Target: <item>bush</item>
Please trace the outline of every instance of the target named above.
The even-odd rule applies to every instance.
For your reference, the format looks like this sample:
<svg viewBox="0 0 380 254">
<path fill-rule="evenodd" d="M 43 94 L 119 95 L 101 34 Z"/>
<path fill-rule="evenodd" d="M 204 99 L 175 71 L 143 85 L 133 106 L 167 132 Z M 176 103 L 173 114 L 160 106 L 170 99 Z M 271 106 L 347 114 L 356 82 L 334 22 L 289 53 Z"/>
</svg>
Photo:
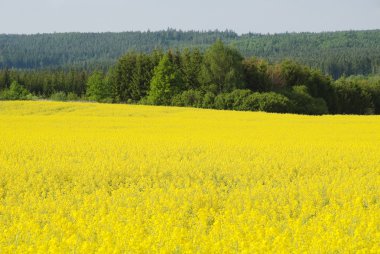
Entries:
<svg viewBox="0 0 380 254">
<path fill-rule="evenodd" d="M 264 93 L 257 93 L 257 92 L 250 95 L 243 100 L 241 108 L 243 110 L 257 111 L 274 112 L 281 113 L 290 112 L 291 108 L 291 104 L 289 99 L 285 96 L 277 93 L 272 92 Z"/>
<path fill-rule="evenodd" d="M 291 108 L 291 104 L 289 100 L 286 96 L 276 93 L 272 92 L 264 93 L 253 93 L 249 90 L 236 90 L 230 93 L 222 93 L 215 97 L 214 107 L 217 109 L 226 109 L 241 110 L 256 111 L 275 112 L 282 113 L 286 112 L 290 112 Z"/>
<path fill-rule="evenodd" d="M 113 103 L 113 99 L 109 97 L 101 99 L 97 102 L 103 103 L 107 103 L 109 104 Z"/>
<path fill-rule="evenodd" d="M 203 96 L 202 92 L 195 90 L 187 90 L 180 94 L 173 96 L 172 101 L 172 105 L 177 106 L 196 107 L 202 107 L 203 100 Z"/>
<path fill-rule="evenodd" d="M 37 96 L 32 94 L 28 94 L 25 99 L 28 100 L 37 100 L 40 98 Z"/>
<path fill-rule="evenodd" d="M 30 95 L 29 91 L 22 86 L 16 81 L 13 81 L 8 89 L 3 90 L 0 94 L 0 99 L 5 100 L 26 100 L 29 95 Z"/>
<path fill-rule="evenodd" d="M 77 101 L 79 100 L 79 96 L 76 94 L 72 92 L 69 92 L 67 95 L 67 100 L 70 101 Z"/>
<path fill-rule="evenodd" d="M 231 109 L 238 110 L 242 110 L 242 106 L 244 99 L 252 94 L 252 91 L 250 90 L 243 90 L 237 89 L 226 95 L 226 97 L 227 107 Z"/>
<path fill-rule="evenodd" d="M 256 92 L 244 99 L 241 106 L 241 110 L 254 111 L 259 111 L 260 109 L 260 93 Z"/>
<path fill-rule="evenodd" d="M 177 94 L 172 97 L 172 103 L 171 101 L 172 106 L 184 107 L 185 105 L 182 99 L 182 94 Z"/>
<path fill-rule="evenodd" d="M 0 100 L 7 100 L 8 98 L 8 90 L 0 90 Z"/>
<path fill-rule="evenodd" d="M 140 99 L 137 104 L 142 105 L 152 105 L 152 104 L 148 97 L 144 97 Z"/>
<path fill-rule="evenodd" d="M 261 111 L 283 113 L 290 112 L 291 105 L 290 100 L 286 97 L 280 94 L 272 92 L 268 92 L 270 93 L 262 93 L 260 97 L 261 99 L 259 105 L 260 103 L 260 109 Z"/>
<path fill-rule="evenodd" d="M 371 94 L 367 91 L 355 81 L 351 81 L 343 78 L 338 80 L 333 84 L 337 98 L 337 112 L 335 113 L 342 114 L 365 114 L 369 112 L 374 112 L 374 105 L 372 99 Z"/>
<path fill-rule="evenodd" d="M 203 108 L 212 108 L 214 107 L 215 95 L 213 93 L 209 92 L 208 92 L 204 95 L 202 105 Z"/>
<path fill-rule="evenodd" d="M 232 104 L 227 101 L 228 100 L 227 95 L 226 93 L 221 93 L 216 96 L 214 102 L 214 108 L 217 109 L 224 109 L 224 110 L 228 109 L 232 109 L 233 108 L 229 108 L 229 104 Z"/>
<path fill-rule="evenodd" d="M 65 93 L 63 92 L 57 92 L 53 93 L 50 97 L 50 100 L 57 101 L 66 101 L 67 99 L 67 97 Z"/>
<path fill-rule="evenodd" d="M 376 83 L 371 83 L 365 84 L 365 86 L 363 88 L 367 93 L 371 95 L 374 108 L 374 113 L 376 114 L 380 114 L 380 82 Z"/>
<path fill-rule="evenodd" d="M 329 113 L 327 105 L 324 99 L 320 98 L 315 98 L 311 96 L 308 92 L 308 88 L 305 86 L 294 86 L 291 91 L 287 93 L 288 97 L 291 99 L 292 105 L 292 110 L 290 110 L 294 113 L 301 114 L 318 115 L 327 114 Z"/>
</svg>

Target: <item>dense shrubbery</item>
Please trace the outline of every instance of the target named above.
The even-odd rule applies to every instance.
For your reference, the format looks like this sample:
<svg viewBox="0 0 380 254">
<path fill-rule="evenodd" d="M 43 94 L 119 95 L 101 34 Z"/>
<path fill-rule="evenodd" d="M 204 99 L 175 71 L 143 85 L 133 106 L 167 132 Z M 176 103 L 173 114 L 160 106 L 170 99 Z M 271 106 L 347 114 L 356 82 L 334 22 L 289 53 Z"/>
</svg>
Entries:
<svg viewBox="0 0 380 254">
<path fill-rule="evenodd" d="M 380 78 L 359 76 L 339 79 L 334 82 L 331 77 L 324 75 L 319 71 L 289 60 L 274 64 L 261 59 L 253 58 L 244 59 L 237 50 L 224 45 L 221 41 L 217 42 L 203 53 L 198 49 L 178 51 L 143 53 L 131 52 L 123 56 L 108 72 L 96 71 L 92 73 L 86 73 L 82 71 L 13 71 L 6 70 L 0 71 L 0 98 L 12 100 L 21 99 L 32 99 L 36 96 L 59 101 L 84 99 L 94 101 L 112 103 L 134 103 L 156 105 L 166 105 L 209 108 L 231 110 L 241 110 L 307 114 L 380 114 Z"/>
<path fill-rule="evenodd" d="M 361 86 L 356 82 L 342 78 L 334 83 L 334 88 L 336 92 L 337 100 L 337 113 L 350 114 L 370 114 L 374 112 L 374 105 L 371 94 L 366 88 Z"/>
<path fill-rule="evenodd" d="M 55 92 L 57 93 L 53 93 L 50 97 L 50 100 L 57 101 L 66 101 L 67 99 L 67 95 L 63 92 Z"/>
<path fill-rule="evenodd" d="M 291 109 L 289 99 L 283 95 L 272 92 L 267 92 L 269 93 L 255 93 L 246 99 L 243 105 L 251 105 L 253 106 L 246 109 L 255 111 L 256 110 L 270 112 L 277 112 L 279 113 L 292 112 L 288 109 Z"/>
<path fill-rule="evenodd" d="M 189 90 L 185 91 L 172 97 L 172 105 L 175 106 L 195 107 L 199 107 L 200 108 L 208 104 L 205 100 L 207 100 L 203 93 L 201 91 L 193 90 Z M 213 101 L 209 103 L 210 107 L 213 107 Z M 206 104 L 203 103 L 206 102 Z"/>
<path fill-rule="evenodd" d="M 293 113 L 304 114 L 318 115 L 330 113 L 329 112 L 327 105 L 324 99 L 320 98 L 315 98 L 310 95 L 306 86 L 293 86 L 290 91 L 286 91 L 284 94 L 291 100 L 291 110 Z"/>
<path fill-rule="evenodd" d="M 22 100 L 31 99 L 32 97 L 28 90 L 27 90 L 16 81 L 13 81 L 10 86 L 10 87 L 0 91 L 0 99 L 5 100 Z"/>
</svg>

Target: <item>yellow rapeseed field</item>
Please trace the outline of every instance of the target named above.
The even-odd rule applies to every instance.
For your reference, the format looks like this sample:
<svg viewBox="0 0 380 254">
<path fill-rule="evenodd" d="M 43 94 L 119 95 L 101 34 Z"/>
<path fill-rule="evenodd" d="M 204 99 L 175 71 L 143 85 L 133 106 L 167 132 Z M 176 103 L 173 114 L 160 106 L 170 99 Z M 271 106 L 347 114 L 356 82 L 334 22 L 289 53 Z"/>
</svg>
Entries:
<svg viewBox="0 0 380 254">
<path fill-rule="evenodd" d="M 380 116 L 305 116 L 179 108 L 81 103 L 35 102 L 0 102 L 0 253 L 269 253 L 380 253 Z"/>
</svg>

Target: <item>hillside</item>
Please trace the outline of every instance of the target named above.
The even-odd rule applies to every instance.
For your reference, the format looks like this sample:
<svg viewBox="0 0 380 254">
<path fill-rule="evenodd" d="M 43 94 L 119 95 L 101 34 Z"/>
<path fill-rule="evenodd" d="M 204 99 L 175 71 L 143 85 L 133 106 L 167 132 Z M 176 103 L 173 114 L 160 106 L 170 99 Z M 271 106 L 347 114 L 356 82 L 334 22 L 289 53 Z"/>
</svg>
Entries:
<svg viewBox="0 0 380 254">
<path fill-rule="evenodd" d="M 162 49 L 175 48 L 182 49 L 188 47 L 206 48 L 218 38 L 236 47 L 246 56 L 255 56 L 276 62 L 285 59 L 294 59 L 304 64 L 320 69 L 336 78 L 343 75 L 380 73 L 380 30 L 334 32 L 318 33 L 290 33 L 270 35 L 256 34 L 249 34 L 239 35 L 231 31 L 213 31 L 205 32 L 189 31 L 185 32 L 169 29 L 165 31 L 153 32 L 92 33 L 66 33 L 23 35 L 0 35 L 0 68 L 17 68 L 24 69 L 47 68 L 83 68 L 87 69 L 102 68 L 107 68 L 114 63 L 120 56 L 129 51 L 136 51 L 149 52 L 155 49 Z"/>
</svg>

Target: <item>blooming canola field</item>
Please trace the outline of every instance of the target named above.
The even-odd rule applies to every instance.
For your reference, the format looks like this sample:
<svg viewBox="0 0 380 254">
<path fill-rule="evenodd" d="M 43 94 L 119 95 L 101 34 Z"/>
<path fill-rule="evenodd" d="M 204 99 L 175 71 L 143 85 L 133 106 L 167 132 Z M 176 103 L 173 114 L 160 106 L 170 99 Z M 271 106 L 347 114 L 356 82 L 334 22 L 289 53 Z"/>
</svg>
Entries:
<svg viewBox="0 0 380 254">
<path fill-rule="evenodd" d="M 224 111 L 185 108 L 40 101 L 36 102 L 0 102 L 0 253 L 380 253 L 380 116 L 302 116 L 298 115 Z"/>
</svg>

